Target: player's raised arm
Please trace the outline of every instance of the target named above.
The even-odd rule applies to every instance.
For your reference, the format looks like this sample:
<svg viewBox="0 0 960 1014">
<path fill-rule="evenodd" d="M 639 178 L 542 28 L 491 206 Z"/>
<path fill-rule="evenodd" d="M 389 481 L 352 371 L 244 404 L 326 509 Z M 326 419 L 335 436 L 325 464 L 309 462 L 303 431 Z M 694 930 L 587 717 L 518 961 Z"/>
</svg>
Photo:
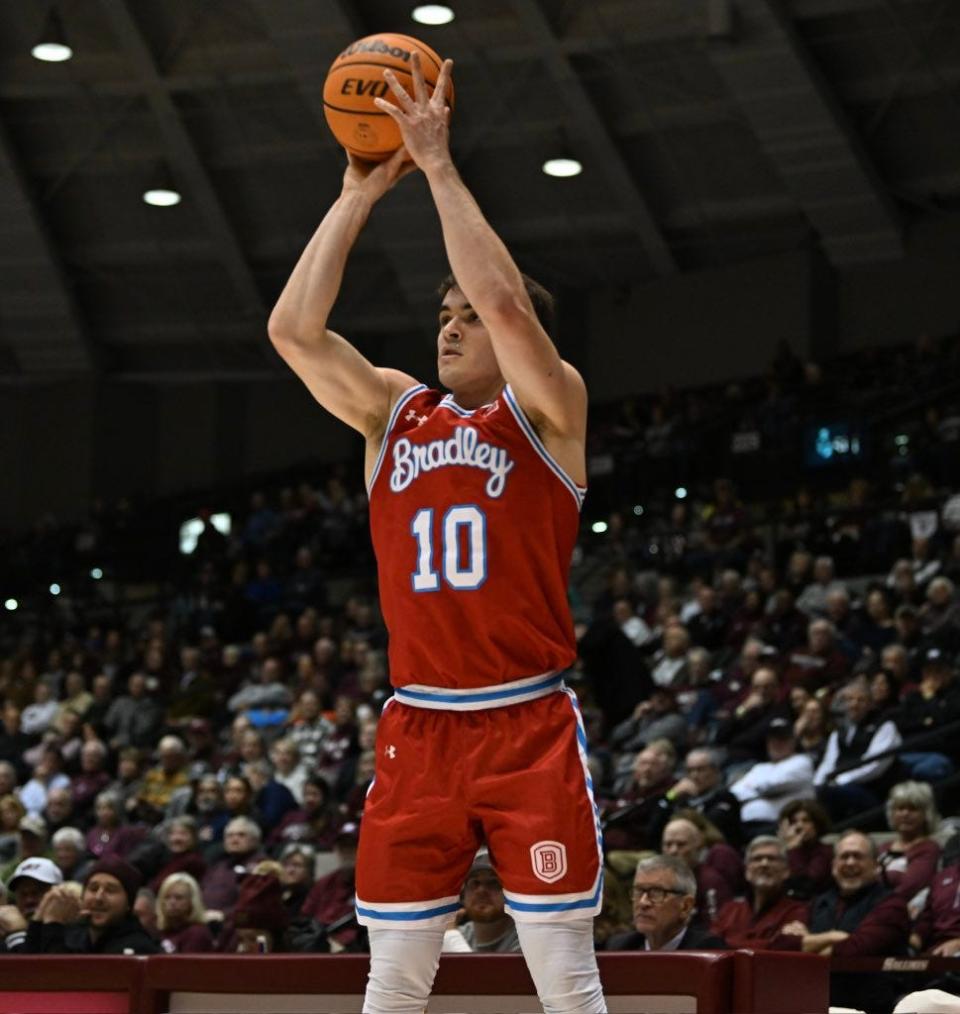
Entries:
<svg viewBox="0 0 960 1014">
<path fill-rule="evenodd" d="M 274 346 L 323 407 L 368 438 L 376 438 L 386 424 L 395 397 L 416 381 L 398 371 L 375 367 L 341 336 L 327 329 L 327 321 L 341 285 L 346 260 L 376 201 L 413 167 L 401 148 L 388 161 L 374 165 L 350 158 L 340 194 L 304 250 L 271 314 L 267 330 Z"/>
<path fill-rule="evenodd" d="M 449 111 L 444 100 L 453 62 L 446 60 L 432 95 L 428 93 L 416 54 L 413 58 L 414 98 L 409 97 L 390 70 L 384 72 L 398 107 L 379 98 L 376 105 L 397 120 L 409 154 L 426 175 L 441 221 L 450 266 L 458 284 L 489 332 L 500 369 L 525 411 L 531 415 L 538 427 L 566 440 L 583 440 L 587 403 L 585 387 L 577 371 L 561 360 L 555 346 L 538 322 L 520 272 L 502 241 L 491 227 L 454 166 L 449 149 Z"/>
</svg>

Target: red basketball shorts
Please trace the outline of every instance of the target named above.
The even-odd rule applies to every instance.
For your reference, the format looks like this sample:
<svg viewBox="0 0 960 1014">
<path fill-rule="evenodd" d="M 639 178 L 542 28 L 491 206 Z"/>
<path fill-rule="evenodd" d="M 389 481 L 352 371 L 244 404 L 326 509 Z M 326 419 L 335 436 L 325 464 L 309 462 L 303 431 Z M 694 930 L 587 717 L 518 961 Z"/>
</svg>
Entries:
<svg viewBox="0 0 960 1014">
<path fill-rule="evenodd" d="M 562 689 L 528 702 L 479 710 L 427 710 L 390 699 L 378 727 L 376 775 L 366 801 L 362 822 L 356 876 L 358 920 L 364 925 L 422 927 L 448 925 L 458 908 L 461 888 L 478 847 L 485 842 L 504 890 L 506 910 L 515 920 L 538 922 L 594 917 L 601 907 L 601 842 L 591 780 L 586 765 L 586 738 L 574 694 Z"/>
</svg>

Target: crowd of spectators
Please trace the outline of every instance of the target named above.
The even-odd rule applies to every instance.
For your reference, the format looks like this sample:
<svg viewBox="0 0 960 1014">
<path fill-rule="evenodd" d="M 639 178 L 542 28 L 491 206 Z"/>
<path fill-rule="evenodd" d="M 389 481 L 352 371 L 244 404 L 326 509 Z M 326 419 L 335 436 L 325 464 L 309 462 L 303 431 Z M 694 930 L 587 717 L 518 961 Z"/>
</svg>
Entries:
<svg viewBox="0 0 960 1014">
<path fill-rule="evenodd" d="M 628 484 L 610 513 L 585 519 L 570 589 L 580 655 L 566 678 L 579 697 L 588 733 L 588 758 L 604 833 L 607 899 L 596 933 L 597 946 L 758 946 L 841 954 L 960 953 L 960 922 L 951 908 L 960 850 L 937 809 L 954 806 L 960 723 L 960 497 L 960 483 L 941 447 L 960 437 L 940 408 L 924 412 L 928 471 L 901 475 L 880 506 L 878 478 L 844 475 L 834 488 L 814 491 L 798 469 L 790 497 L 750 501 L 725 474 L 681 492 L 651 485 L 644 509 Z M 337 467 L 319 483 L 254 491 L 224 535 L 205 511 L 196 545 L 144 600 L 122 595 L 118 576 L 4 626 L 0 678 L 0 878 L 10 896 L 0 910 L 0 932 L 9 951 L 119 952 L 123 947 L 171 952 L 364 949 L 364 935 L 353 919 L 353 865 L 382 703 L 389 697 L 385 630 L 378 614 L 363 492 Z M 129 507 L 99 508 L 69 546 L 40 528 L 19 544 L 18 567 L 36 553 L 37 571 L 122 557 L 130 536 Z M 478 858 L 463 890 L 465 930 L 450 949 L 512 949 L 514 940 L 489 858 Z M 636 428 L 599 424 L 622 468 L 624 446 L 674 467 L 679 456 L 674 408 L 704 401 L 695 391 L 684 400 L 657 399 L 641 439 Z M 765 380 L 766 399 L 744 399 L 759 418 L 789 417 L 819 381 L 782 354 Z M 914 355 L 932 384 L 942 354 L 920 343 Z"/>
</svg>

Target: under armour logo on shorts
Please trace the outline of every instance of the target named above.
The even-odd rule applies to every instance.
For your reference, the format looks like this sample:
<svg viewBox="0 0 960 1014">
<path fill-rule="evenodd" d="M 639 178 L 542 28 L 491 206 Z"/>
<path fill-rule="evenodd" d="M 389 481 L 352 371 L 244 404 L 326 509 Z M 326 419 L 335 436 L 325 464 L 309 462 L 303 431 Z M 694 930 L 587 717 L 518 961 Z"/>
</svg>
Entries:
<svg viewBox="0 0 960 1014">
<path fill-rule="evenodd" d="M 556 882 L 564 876 L 567 870 L 566 848 L 562 843 L 554 841 L 541 841 L 532 846 L 530 850 L 533 870 L 538 879 L 548 883 Z"/>
<path fill-rule="evenodd" d="M 392 744 L 385 747 L 385 753 L 389 759 L 394 759 L 397 752 L 397 748 Z"/>
</svg>

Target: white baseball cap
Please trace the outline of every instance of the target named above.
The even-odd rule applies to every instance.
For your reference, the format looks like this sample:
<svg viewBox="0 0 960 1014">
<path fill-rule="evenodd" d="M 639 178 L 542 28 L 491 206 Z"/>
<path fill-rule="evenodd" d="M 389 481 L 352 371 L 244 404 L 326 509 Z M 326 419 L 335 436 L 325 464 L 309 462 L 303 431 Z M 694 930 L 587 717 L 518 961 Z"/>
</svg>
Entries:
<svg viewBox="0 0 960 1014">
<path fill-rule="evenodd" d="M 22 861 L 16 868 L 8 883 L 8 887 L 12 889 L 19 878 L 29 878 L 53 886 L 63 884 L 63 874 L 52 860 L 42 857 L 32 857 Z"/>
</svg>

